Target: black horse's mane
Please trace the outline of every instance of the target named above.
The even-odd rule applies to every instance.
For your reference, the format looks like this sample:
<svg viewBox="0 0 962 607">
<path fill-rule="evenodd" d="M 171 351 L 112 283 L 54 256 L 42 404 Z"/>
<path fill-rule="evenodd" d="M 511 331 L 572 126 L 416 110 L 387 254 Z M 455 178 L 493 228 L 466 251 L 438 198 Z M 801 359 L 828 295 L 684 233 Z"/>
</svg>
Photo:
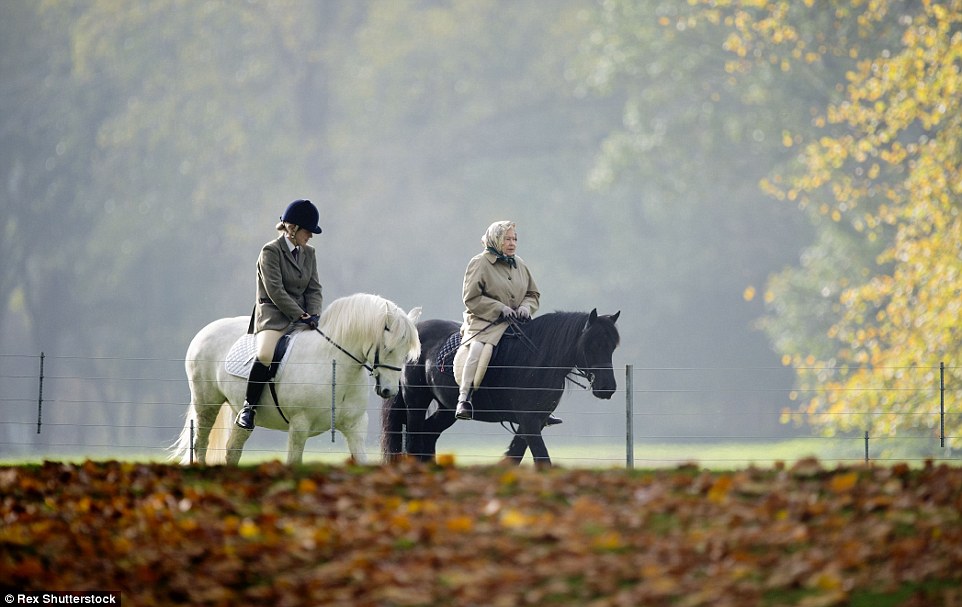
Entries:
<svg viewBox="0 0 962 607">
<path fill-rule="evenodd" d="M 524 338 L 514 338 L 502 339 L 499 346 L 502 355 L 514 360 L 526 360 L 536 364 L 551 358 L 554 353 L 567 351 L 577 344 L 589 318 L 589 314 L 584 312 L 575 312 L 558 311 L 538 316 L 528 322 L 518 325 L 526 338 L 537 345 L 537 352 L 532 352 L 530 348 L 524 344 Z M 601 321 L 592 325 L 592 340 L 602 341 L 612 351 L 618 345 L 620 338 L 614 323 Z"/>
</svg>

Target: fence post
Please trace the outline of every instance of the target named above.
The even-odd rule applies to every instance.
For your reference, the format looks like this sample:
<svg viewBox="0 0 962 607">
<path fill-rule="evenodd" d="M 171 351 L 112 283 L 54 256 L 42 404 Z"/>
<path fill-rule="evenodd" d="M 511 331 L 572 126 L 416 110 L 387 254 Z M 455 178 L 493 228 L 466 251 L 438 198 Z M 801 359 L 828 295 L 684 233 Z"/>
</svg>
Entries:
<svg viewBox="0 0 962 607">
<path fill-rule="evenodd" d="M 634 467 L 634 461 L 633 444 L 634 440 L 633 425 L 633 365 L 626 365 L 626 468 L 631 471 Z"/>
<path fill-rule="evenodd" d="M 945 448 L 945 436 L 944 419 L 945 415 L 944 410 L 945 382 L 944 384 L 944 360 L 940 364 L 940 447 Z"/>
<path fill-rule="evenodd" d="M 336 409 L 336 360 L 332 359 L 332 371 L 331 402 L 331 442 L 335 443 L 335 431 Z"/>
<path fill-rule="evenodd" d="M 864 433 L 864 458 L 866 463 L 869 462 L 869 432 L 867 429 Z"/>
<path fill-rule="evenodd" d="M 194 419 L 190 419 L 189 454 L 189 463 L 192 464 L 194 463 L 194 438 L 195 432 L 194 423 L 195 425 Z"/>
<path fill-rule="evenodd" d="M 44 371 L 44 363 L 45 355 L 41 351 L 40 358 L 39 386 L 38 397 L 38 407 L 37 430 L 38 435 L 41 433 L 42 417 L 43 389 Z"/>
</svg>

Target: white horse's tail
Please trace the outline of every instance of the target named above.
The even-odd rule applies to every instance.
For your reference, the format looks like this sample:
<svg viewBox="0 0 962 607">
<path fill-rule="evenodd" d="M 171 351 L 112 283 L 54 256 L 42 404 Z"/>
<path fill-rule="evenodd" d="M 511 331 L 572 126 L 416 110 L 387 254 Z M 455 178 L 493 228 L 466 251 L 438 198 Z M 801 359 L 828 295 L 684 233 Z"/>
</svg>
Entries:
<svg viewBox="0 0 962 607">
<path fill-rule="evenodd" d="M 229 404 L 225 402 L 221 406 L 211 429 L 206 455 L 206 463 L 209 465 L 215 465 L 226 464 L 227 458 L 227 449 L 228 441 L 231 435 L 231 429 L 234 423 L 233 419 L 232 410 Z"/>
<path fill-rule="evenodd" d="M 188 408 L 184 426 L 177 440 L 169 449 L 170 453 L 169 460 L 171 461 L 178 462 L 183 465 L 187 465 L 191 463 L 192 435 L 192 428 L 196 428 L 196 410 L 192 403 Z"/>
<path fill-rule="evenodd" d="M 230 435 L 232 420 L 232 412 L 229 404 L 225 402 L 221 406 L 214 421 L 210 432 L 204 460 L 209 465 L 226 464 L 227 445 Z M 171 447 L 172 454 L 170 459 L 184 465 L 188 465 L 199 459 L 197 454 L 192 454 L 192 439 L 198 430 L 197 413 L 196 408 L 192 403 L 188 409 L 184 426 L 176 442 Z"/>
</svg>

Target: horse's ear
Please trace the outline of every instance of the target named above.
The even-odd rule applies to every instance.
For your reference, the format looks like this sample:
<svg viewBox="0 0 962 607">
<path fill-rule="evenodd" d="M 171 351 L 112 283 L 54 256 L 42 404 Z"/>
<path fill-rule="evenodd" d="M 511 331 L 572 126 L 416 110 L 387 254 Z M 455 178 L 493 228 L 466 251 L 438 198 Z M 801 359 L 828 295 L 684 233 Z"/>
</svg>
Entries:
<svg viewBox="0 0 962 607">
<path fill-rule="evenodd" d="M 416 323 L 420 317 L 422 312 L 422 307 L 418 306 L 410 310 L 407 315 L 412 322 Z"/>
<path fill-rule="evenodd" d="M 615 313 L 616 314 L 610 316 L 611 321 L 613 324 L 616 323 L 620 315 L 620 309 L 619 311 Z"/>
<path fill-rule="evenodd" d="M 583 329 L 586 330 L 597 320 L 598 316 L 597 309 L 595 308 L 590 312 L 587 320 Z"/>
</svg>

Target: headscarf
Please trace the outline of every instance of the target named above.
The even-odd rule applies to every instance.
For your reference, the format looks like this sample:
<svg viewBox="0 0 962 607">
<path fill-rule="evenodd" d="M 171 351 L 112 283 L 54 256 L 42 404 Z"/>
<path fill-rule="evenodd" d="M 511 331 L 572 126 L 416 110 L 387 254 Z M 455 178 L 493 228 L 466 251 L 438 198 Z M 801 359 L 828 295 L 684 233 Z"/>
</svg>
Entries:
<svg viewBox="0 0 962 607">
<path fill-rule="evenodd" d="M 492 223 L 487 229 L 481 240 L 482 244 L 486 247 L 486 250 L 497 256 L 498 259 L 503 261 L 511 267 L 516 267 L 516 261 L 514 256 L 508 256 L 503 253 L 503 248 L 504 236 L 509 229 L 516 228 L 516 224 L 512 221 L 504 220 Z"/>
</svg>

